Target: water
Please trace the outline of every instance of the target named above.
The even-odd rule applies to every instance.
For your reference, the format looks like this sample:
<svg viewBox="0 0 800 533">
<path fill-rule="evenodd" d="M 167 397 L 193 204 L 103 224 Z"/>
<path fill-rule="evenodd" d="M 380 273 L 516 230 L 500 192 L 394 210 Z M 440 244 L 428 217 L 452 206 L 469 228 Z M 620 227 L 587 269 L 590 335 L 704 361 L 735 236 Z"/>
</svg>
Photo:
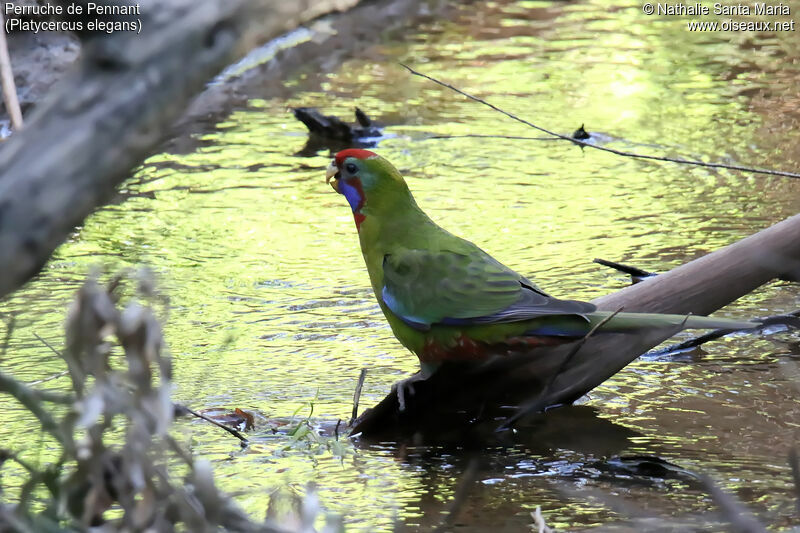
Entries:
<svg viewBox="0 0 800 533">
<path fill-rule="evenodd" d="M 301 73 L 288 80 L 289 97 L 257 98 L 193 139 L 188 153 L 163 153 L 150 158 L 123 188 L 122 201 L 99 210 L 62 246 L 37 279 L 0 305 L 0 311 L 17 313 L 18 325 L 3 366 L 28 382 L 62 371 L 62 363 L 33 333 L 60 347 L 65 306 L 94 264 L 108 271 L 149 264 L 170 302 L 165 332 L 176 366 L 177 398 L 194 408 L 237 407 L 273 417 L 305 417 L 313 403 L 313 421 L 327 427 L 349 417 L 353 388 L 361 367 L 370 367 L 361 405 L 379 402 L 392 383 L 415 370 L 416 360 L 397 343 L 373 300 L 348 206 L 323 183 L 329 153 L 299 157 L 307 135 L 286 106 L 315 106 L 347 118 L 356 104 L 389 128 L 378 150 L 402 171 L 422 208 L 443 226 L 472 241 L 557 296 L 587 299 L 624 287 L 626 279 L 591 262 L 596 257 L 629 262 L 647 270 L 664 271 L 799 212 L 800 182 L 788 179 L 625 159 L 561 142 L 474 138 L 430 139 L 431 135 L 541 135 L 457 95 L 408 74 L 397 61 L 408 63 L 546 127 L 568 134 L 579 126 L 611 136 L 614 148 L 797 171 L 800 67 L 798 34 L 688 33 L 682 18 L 644 17 L 636 2 L 577 2 L 500 1 L 454 6 L 452 20 L 433 22 L 368 47 L 319 80 L 319 73 Z M 715 505 L 692 474 L 709 474 L 775 529 L 798 524 L 786 457 L 800 426 L 796 336 L 736 337 L 709 344 L 702 351 L 677 357 L 641 359 L 591 393 L 581 408 L 549 416 L 544 429 L 519 435 L 515 446 L 470 451 L 385 444 L 331 449 L 330 442 L 294 441 L 263 422 L 246 452 L 218 429 L 190 421 L 178 422 L 179 435 L 197 455 L 213 460 L 221 485 L 257 516 L 276 486 L 300 492 L 314 480 L 325 508 L 343 515 L 350 530 L 429 529 L 440 521 L 474 455 L 476 476 L 453 523 L 457 530 L 527 530 L 534 507 L 541 506 L 551 526 L 573 529 L 614 523 L 636 512 L 704 524 Z M 776 314 L 798 308 L 796 285 L 776 281 L 724 309 L 723 314 L 740 317 Z M 623 455 L 658 456 L 688 471 L 647 476 L 607 458 Z M 33 430 L 28 415 L 4 399 L 4 446 L 17 447 L 15 436 Z M 56 389 L 67 385 L 56 379 L 46 385 Z"/>
</svg>

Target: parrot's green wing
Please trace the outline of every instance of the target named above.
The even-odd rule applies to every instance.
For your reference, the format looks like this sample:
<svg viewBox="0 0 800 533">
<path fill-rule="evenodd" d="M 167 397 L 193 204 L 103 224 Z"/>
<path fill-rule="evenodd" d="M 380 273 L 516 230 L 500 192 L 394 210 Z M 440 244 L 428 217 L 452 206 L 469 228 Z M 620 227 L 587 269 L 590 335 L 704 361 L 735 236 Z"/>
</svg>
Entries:
<svg viewBox="0 0 800 533">
<path fill-rule="evenodd" d="M 415 328 L 425 330 L 434 324 L 455 325 L 472 325 L 523 321 L 547 315 L 584 315 L 595 310 L 595 306 L 589 303 L 554 299 L 547 295 L 525 278 L 497 261 L 479 249 L 462 252 L 444 250 L 440 251 L 409 249 L 385 255 L 383 263 L 383 284 L 381 296 L 387 307 L 405 322 Z"/>
</svg>

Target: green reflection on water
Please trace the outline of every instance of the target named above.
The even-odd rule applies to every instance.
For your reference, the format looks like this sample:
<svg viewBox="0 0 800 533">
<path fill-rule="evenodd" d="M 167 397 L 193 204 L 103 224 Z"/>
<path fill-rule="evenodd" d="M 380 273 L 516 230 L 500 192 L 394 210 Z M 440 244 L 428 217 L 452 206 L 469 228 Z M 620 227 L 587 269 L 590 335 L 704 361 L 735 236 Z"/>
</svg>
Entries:
<svg viewBox="0 0 800 533">
<path fill-rule="evenodd" d="M 360 367 L 371 368 L 361 405 L 377 402 L 394 381 L 415 369 L 417 363 L 395 342 L 371 295 L 349 209 L 322 181 L 329 154 L 297 158 L 306 130 L 286 112 L 287 106 L 313 105 L 346 117 L 355 103 L 391 126 L 379 150 L 405 174 L 421 206 L 443 226 L 475 242 L 512 268 L 530 274 L 554 294 L 587 300 L 620 287 L 625 280 L 590 263 L 594 256 L 627 261 L 649 270 L 663 270 L 731 242 L 799 210 L 797 182 L 625 159 L 560 143 L 469 138 L 426 139 L 433 134 L 538 135 L 480 106 L 409 75 L 395 61 L 408 62 L 540 124 L 568 133 L 580 125 L 615 137 L 612 145 L 622 149 L 796 169 L 798 155 L 781 147 L 797 144 L 797 133 L 782 126 L 798 116 L 771 115 L 769 102 L 792 97 L 799 68 L 782 59 L 798 51 L 792 35 L 689 34 L 679 20 L 643 20 L 637 5 L 597 2 L 493 2 L 458 9 L 452 22 L 439 22 L 409 34 L 406 42 L 382 42 L 330 75 L 321 92 L 296 93 L 291 99 L 256 100 L 195 139 L 198 148 L 186 154 L 160 154 L 149 159 L 125 187 L 124 203 L 100 209 L 56 255 L 39 278 L 0 305 L 0 311 L 20 313 L 20 324 L 4 364 L 28 382 L 61 371 L 59 360 L 33 337 L 35 331 L 60 347 L 60 326 L 68 300 L 92 265 L 103 264 L 108 272 L 147 263 L 156 271 L 171 304 L 165 334 L 176 362 L 177 397 L 195 407 L 240 407 L 283 418 L 315 398 L 315 417 L 328 423 L 349 417 L 352 392 Z M 738 339 L 713 346 L 699 364 L 641 360 L 596 391 L 588 401 L 606 416 L 643 433 L 628 451 L 660 454 L 697 470 L 719 472 L 733 491 L 743 488 L 730 472 L 757 483 L 758 489 L 743 498 L 761 510 L 788 499 L 782 456 L 792 439 L 783 421 L 800 416 L 775 362 L 787 353 L 770 342 Z M 211 427 L 183 421 L 179 426 L 195 452 L 213 459 L 226 489 L 243 492 L 239 501 L 259 515 L 272 488 L 286 483 L 301 491 L 311 479 L 319 485 L 323 503 L 357 530 L 389 530 L 397 517 L 409 527 L 436 525 L 465 465 L 459 458 L 406 454 L 390 446 L 358 449 L 342 457 L 287 448 L 285 436 L 259 436 L 250 451 L 231 454 L 237 446 Z M 616 487 L 584 465 L 594 454 L 557 450 L 540 455 L 523 449 L 491 453 L 465 511 L 469 525 L 487 527 L 501 515 L 520 528 L 530 522 L 528 511 L 541 504 L 558 526 L 601 524 L 614 516 L 603 506 L 569 501 L 546 481 L 548 476 L 606 489 Z M 667 514 L 709 508 L 697 490 L 673 490 L 667 485 L 630 489 L 631 497 Z M 796 305 L 794 288 L 781 284 L 749 296 L 728 312 L 738 316 L 777 313 Z M 6 436 L 23 432 L 30 424 L 16 407 L 4 400 Z"/>
</svg>

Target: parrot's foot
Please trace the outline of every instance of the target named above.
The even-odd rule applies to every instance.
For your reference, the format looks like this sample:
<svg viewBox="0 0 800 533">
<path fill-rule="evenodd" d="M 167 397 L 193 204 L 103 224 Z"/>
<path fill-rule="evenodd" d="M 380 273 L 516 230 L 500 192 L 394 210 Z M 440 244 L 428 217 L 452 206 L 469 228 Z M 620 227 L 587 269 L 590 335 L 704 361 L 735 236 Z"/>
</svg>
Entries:
<svg viewBox="0 0 800 533">
<path fill-rule="evenodd" d="M 406 407 L 405 399 L 406 395 L 406 389 L 413 397 L 414 391 L 412 384 L 419 381 L 423 381 L 428 378 L 423 373 L 419 372 L 392 385 L 392 390 L 396 390 L 400 412 L 405 411 Z"/>
</svg>

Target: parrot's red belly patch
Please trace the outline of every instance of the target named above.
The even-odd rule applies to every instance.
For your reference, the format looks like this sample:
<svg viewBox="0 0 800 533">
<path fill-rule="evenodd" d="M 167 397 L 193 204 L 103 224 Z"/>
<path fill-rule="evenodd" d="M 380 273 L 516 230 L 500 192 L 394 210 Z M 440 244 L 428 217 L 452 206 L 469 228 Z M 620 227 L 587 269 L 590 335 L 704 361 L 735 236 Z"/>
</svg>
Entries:
<svg viewBox="0 0 800 533">
<path fill-rule="evenodd" d="M 511 337 L 500 343 L 486 343 L 474 340 L 463 334 L 458 337 L 452 345 L 445 346 L 433 339 L 427 339 L 422 350 L 418 355 L 421 362 L 426 363 L 440 363 L 446 361 L 475 361 L 484 359 L 494 355 L 510 355 L 539 347 L 552 346 L 574 341 L 575 339 L 550 336 L 527 336 Z"/>
<path fill-rule="evenodd" d="M 486 349 L 487 345 L 471 339 L 462 334 L 457 339 L 454 345 L 450 346 L 445 346 L 433 339 L 427 339 L 422 351 L 418 356 L 421 362 L 426 363 L 437 363 L 451 360 L 455 361 L 472 360 L 480 360 L 488 356 Z"/>
</svg>

